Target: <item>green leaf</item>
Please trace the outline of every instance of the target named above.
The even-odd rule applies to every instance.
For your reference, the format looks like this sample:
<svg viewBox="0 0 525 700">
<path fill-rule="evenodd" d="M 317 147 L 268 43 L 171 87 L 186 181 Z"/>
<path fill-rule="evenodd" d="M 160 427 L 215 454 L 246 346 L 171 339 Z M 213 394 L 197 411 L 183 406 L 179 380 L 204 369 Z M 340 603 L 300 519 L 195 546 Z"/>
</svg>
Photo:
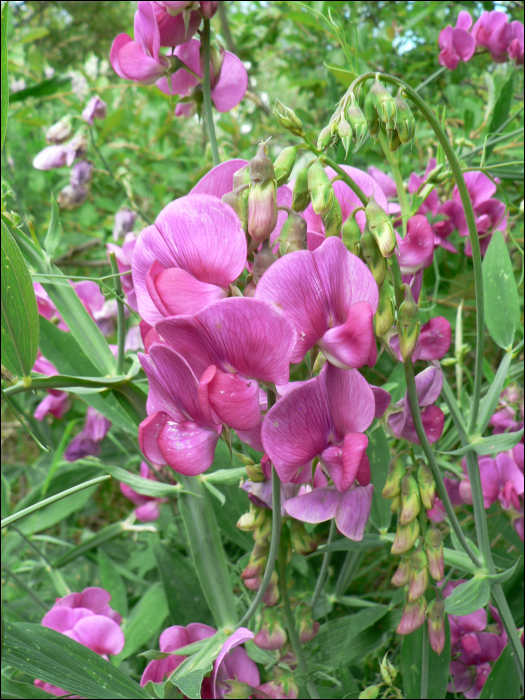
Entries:
<svg viewBox="0 0 525 700">
<path fill-rule="evenodd" d="M 38 348 L 38 312 L 35 294 L 27 265 L 14 239 L 2 221 L 1 252 L 1 351 L 2 364 L 11 372 L 18 377 L 28 377 L 36 359 Z"/>
<path fill-rule="evenodd" d="M 108 698 L 137 699 L 148 698 L 148 694 L 138 684 L 100 656 L 86 647 L 53 630 L 37 624 L 17 623 L 6 624 L 3 652 L 4 663 L 29 675 L 86 698 L 98 698 L 104 700 Z"/>
<path fill-rule="evenodd" d="M 173 485 L 142 478 L 119 467 L 95 463 L 88 460 L 78 460 L 81 462 L 85 462 L 105 471 L 119 481 L 128 485 L 139 494 L 158 498 L 179 495 L 181 491 L 180 485 Z"/>
<path fill-rule="evenodd" d="M 41 82 L 19 91 L 10 96 L 10 102 L 13 103 L 23 101 L 31 97 L 38 98 L 53 95 L 63 88 L 64 84 L 71 79 L 69 76 L 54 76 L 53 78 L 42 81 Z"/>
<path fill-rule="evenodd" d="M 9 678 L 2 674 L 1 678 L 2 694 L 2 698 L 5 698 L 15 700 L 27 700 L 53 698 L 54 696 L 30 684 L 16 681 Z"/>
<path fill-rule="evenodd" d="M 401 667 L 404 695 L 408 699 L 421 699 L 422 648 L 423 643 L 428 644 L 428 687 L 432 698 L 441 699 L 446 697 L 449 676 L 450 654 L 450 631 L 448 619 L 445 619 L 446 635 L 445 647 L 441 655 L 436 654 L 429 645 L 428 638 L 422 627 L 410 634 L 403 637 L 401 653 Z"/>
<path fill-rule="evenodd" d="M 8 67 L 7 62 L 8 58 L 7 41 L 9 2 L 5 2 L 1 12 L 1 139 L 0 148 L 3 148 L 5 138 L 7 129 L 9 101 Z"/>
<path fill-rule="evenodd" d="M 370 462 L 371 476 L 371 480 L 374 485 L 374 492 L 372 502 L 370 518 L 374 526 L 379 530 L 387 531 L 390 525 L 392 514 L 390 508 L 390 501 L 382 497 L 382 491 L 386 481 L 390 459 L 390 452 L 388 442 L 383 427 L 379 426 L 368 434 L 369 442 L 367 450 L 367 455 Z"/>
<path fill-rule="evenodd" d="M 509 580 L 514 574 L 520 562 L 521 557 L 520 556 L 513 566 L 504 571 L 500 573 L 494 574 L 488 574 L 487 577 L 492 583 L 497 583 L 501 584 Z"/>
<path fill-rule="evenodd" d="M 200 698 L 200 691 L 204 675 L 212 670 L 214 660 L 219 654 L 227 635 L 224 631 L 220 631 L 212 637 L 208 639 L 206 644 L 196 653 L 186 659 L 176 670 L 170 678 L 170 682 L 179 688 L 184 695 L 190 698 Z"/>
<path fill-rule="evenodd" d="M 493 136 L 499 133 L 500 127 L 507 121 L 511 108 L 513 96 L 513 90 L 514 72 L 512 72 L 506 83 L 503 86 L 495 106 L 491 122 L 487 133 Z M 485 158 L 489 157 L 494 147 L 489 145 L 486 149 L 485 154 Z"/>
<path fill-rule="evenodd" d="M 128 612 L 126 587 L 120 574 L 117 568 L 110 557 L 105 553 L 103 549 L 98 549 L 98 560 L 100 572 L 100 586 L 108 591 L 111 595 L 111 606 L 121 614 L 125 618 Z"/>
<path fill-rule="evenodd" d="M 337 66 L 331 65 L 325 62 L 324 61 L 324 65 L 334 77 L 336 77 L 343 86 L 347 88 L 350 87 L 351 83 L 357 78 L 357 75 L 351 71 L 346 70 Z"/>
<path fill-rule="evenodd" d="M 52 195 L 51 198 L 51 218 L 44 242 L 44 248 L 51 259 L 60 242 L 62 234 L 62 230 L 60 222 L 58 206 Z"/>
<path fill-rule="evenodd" d="M 451 455 L 463 455 L 470 451 L 474 451 L 479 455 L 485 455 L 499 453 L 513 448 L 520 440 L 524 432 L 522 428 L 520 431 L 505 433 L 479 438 L 467 445 L 454 451 L 441 453 Z"/>
<path fill-rule="evenodd" d="M 487 393 L 481 403 L 479 411 L 477 430 L 481 435 L 484 432 L 490 421 L 498 403 L 500 398 L 512 359 L 512 353 L 508 351 L 503 358 L 494 377 L 491 382 Z"/>
<path fill-rule="evenodd" d="M 488 603 L 490 596 L 490 581 L 488 577 L 476 576 L 468 581 L 459 585 L 453 590 L 452 594 L 445 599 L 445 608 L 447 613 L 455 615 L 467 615 L 483 607 Z"/>
<path fill-rule="evenodd" d="M 125 531 L 125 525 L 121 522 L 117 522 L 109 525 L 103 528 L 93 536 L 76 546 L 69 549 L 63 554 L 56 559 L 53 563 L 53 567 L 58 569 L 99 546 L 117 537 Z"/>
<path fill-rule="evenodd" d="M 342 538 L 335 541 L 328 545 L 319 547 L 313 554 L 309 555 L 311 557 L 331 551 L 367 551 L 384 545 L 385 543 L 381 536 L 374 534 L 367 534 L 365 533 L 362 540 L 358 541 L 353 541 L 346 538 Z"/>
<path fill-rule="evenodd" d="M 501 231 L 495 231 L 491 240 L 482 265 L 485 300 L 485 319 L 487 328 L 492 338 L 497 345 L 505 349 L 510 348 L 513 342 L 515 333 L 520 324 L 520 307 L 518 293 L 512 265 L 505 240 Z"/>
<path fill-rule="evenodd" d="M 236 485 L 238 486 L 241 479 L 246 476 L 246 469 L 243 467 L 235 467 L 237 468 L 225 469 L 220 469 L 206 473 L 201 477 L 203 482 L 225 485 Z"/>
<path fill-rule="evenodd" d="M 129 619 L 123 628 L 126 641 L 124 648 L 121 653 L 112 659 L 116 667 L 124 660 L 134 654 L 145 644 L 159 633 L 168 614 L 168 608 L 166 598 L 161 585 L 158 581 L 149 588 L 132 610 Z"/>
<path fill-rule="evenodd" d="M 520 680 L 517 669 L 513 651 L 511 645 L 507 644 L 499 657 L 494 664 L 487 678 L 480 695 L 480 700 L 493 699 L 512 699 L 520 697 Z"/>
<path fill-rule="evenodd" d="M 193 622 L 199 622 L 206 623 L 210 620 L 211 614 L 201 589 L 200 583 L 191 560 L 181 554 L 177 551 L 166 547 L 156 540 L 154 544 L 154 552 L 160 576 L 167 602 L 172 625 L 181 625 L 185 626 Z"/>
</svg>

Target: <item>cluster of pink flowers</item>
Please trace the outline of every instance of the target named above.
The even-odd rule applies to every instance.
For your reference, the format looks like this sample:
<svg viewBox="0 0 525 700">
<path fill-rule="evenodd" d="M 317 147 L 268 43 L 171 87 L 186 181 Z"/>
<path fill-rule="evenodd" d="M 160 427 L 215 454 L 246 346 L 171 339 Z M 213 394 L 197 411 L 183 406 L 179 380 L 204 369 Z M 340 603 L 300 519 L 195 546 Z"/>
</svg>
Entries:
<svg viewBox="0 0 525 700">
<path fill-rule="evenodd" d="M 524 24 L 518 20 L 509 22 L 508 14 L 500 11 L 485 11 L 474 24 L 469 12 L 461 11 L 458 16 L 455 28 L 449 25 L 439 34 L 439 46 L 441 50 L 439 57 L 439 63 L 451 70 L 455 70 L 460 61 L 467 62 L 471 59 L 478 47 L 489 51 L 493 61 L 500 63 L 510 60 L 514 61 L 517 65 L 522 65 L 524 61 Z"/>
<path fill-rule="evenodd" d="M 202 102 L 203 55 L 200 41 L 192 38 L 198 30 L 202 18 L 209 19 L 217 10 L 218 2 L 167 2 L 139 1 L 134 23 L 134 40 L 127 34 L 119 34 L 113 42 L 110 54 L 111 64 L 116 74 L 123 78 L 145 85 L 155 84 L 164 94 L 181 96 L 175 110 L 175 116 L 193 116 Z M 240 103 L 247 89 L 248 77 L 243 64 L 234 54 L 212 46 L 210 60 L 210 77 L 211 97 L 218 112 L 228 112 Z M 169 48 L 166 54 L 160 53 L 163 46 Z"/>
<path fill-rule="evenodd" d="M 124 635 L 120 627 L 122 619 L 121 615 L 110 607 L 111 596 L 105 589 L 96 587 L 85 588 L 81 593 L 71 593 L 62 598 L 57 598 L 52 608 L 47 612 L 42 621 L 42 625 L 65 635 L 107 659 L 111 655 L 117 655 L 122 651 L 125 642 Z M 69 695 L 68 691 L 39 680 L 35 680 L 35 685 L 45 691 L 55 696 Z"/>
</svg>

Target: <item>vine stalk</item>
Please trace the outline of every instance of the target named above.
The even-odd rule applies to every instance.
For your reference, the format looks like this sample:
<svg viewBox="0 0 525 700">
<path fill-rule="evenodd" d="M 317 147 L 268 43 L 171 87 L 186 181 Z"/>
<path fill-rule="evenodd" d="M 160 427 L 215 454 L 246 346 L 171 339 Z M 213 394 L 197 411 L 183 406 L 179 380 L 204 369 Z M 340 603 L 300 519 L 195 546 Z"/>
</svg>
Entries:
<svg viewBox="0 0 525 700">
<path fill-rule="evenodd" d="M 205 118 L 212 154 L 214 166 L 220 164 L 220 160 L 213 119 L 213 113 L 211 95 L 210 58 L 210 19 L 204 19 L 204 23 L 202 39 L 203 53 L 203 97 Z"/>
</svg>

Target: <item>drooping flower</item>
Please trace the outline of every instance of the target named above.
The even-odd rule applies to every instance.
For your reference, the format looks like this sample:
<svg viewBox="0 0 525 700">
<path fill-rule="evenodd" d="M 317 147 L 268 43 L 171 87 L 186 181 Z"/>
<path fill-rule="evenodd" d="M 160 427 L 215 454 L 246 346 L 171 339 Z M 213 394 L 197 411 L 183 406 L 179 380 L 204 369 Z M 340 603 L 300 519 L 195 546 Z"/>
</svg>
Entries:
<svg viewBox="0 0 525 700">
<path fill-rule="evenodd" d="M 234 282 L 244 269 L 247 251 L 246 238 L 236 214 L 228 205 L 209 195 L 190 195 L 174 201 L 162 210 L 155 223 L 142 231 L 136 244 L 132 262 L 133 278 L 139 312 L 142 318 L 152 326 L 165 316 L 195 313 L 210 303 L 227 296 L 229 285 Z"/>
<path fill-rule="evenodd" d="M 127 484 L 120 482 L 119 486 L 122 493 L 125 497 L 137 506 L 134 511 L 137 519 L 142 522 L 151 522 L 157 520 L 160 515 L 160 508 L 161 504 L 167 502 L 168 498 L 162 498 L 140 494 Z M 156 477 L 149 468 L 146 462 L 142 461 L 140 465 L 140 477 L 143 479 L 157 481 Z"/>
<path fill-rule="evenodd" d="M 100 452 L 100 444 L 105 437 L 111 427 L 111 423 L 105 416 L 90 406 L 87 408 L 86 421 L 83 430 L 75 436 L 66 449 L 64 455 L 64 459 L 71 462 L 90 456 L 97 456 Z"/>
<path fill-rule="evenodd" d="M 282 309 L 295 328 L 297 335 L 291 361 L 295 363 L 300 362 L 306 353 L 316 344 L 331 363 L 342 368 L 353 368 L 375 364 L 377 351 L 373 331 L 373 315 L 377 309 L 378 299 L 377 286 L 372 275 L 365 264 L 347 250 L 339 238 L 331 237 L 313 252 L 299 251 L 281 258 L 268 269 L 256 287 L 255 298 L 277 306 Z"/>
<path fill-rule="evenodd" d="M 472 19 L 469 13 L 465 11 L 461 11 L 458 16 L 455 28 L 450 25 L 440 32 L 439 39 L 439 46 L 441 50 L 439 57 L 439 64 L 455 71 L 460 61 L 468 62 L 474 54 L 476 47 L 476 41 L 473 35 L 468 32 L 472 25 Z"/>
<path fill-rule="evenodd" d="M 419 373 L 415 379 L 418 402 L 421 409 L 421 419 L 428 439 L 431 444 L 437 441 L 442 435 L 444 424 L 444 415 L 441 409 L 434 404 L 441 392 L 443 380 L 443 374 L 439 363 L 433 362 L 431 366 Z M 395 408 L 400 408 L 399 412 L 391 414 L 388 419 L 388 425 L 394 436 L 405 439 L 416 444 L 420 444 L 416 433 L 413 419 L 408 402 L 408 394 L 395 404 Z"/>
<path fill-rule="evenodd" d="M 94 95 L 88 102 L 82 113 L 82 118 L 92 127 L 95 119 L 101 120 L 105 119 L 107 111 L 107 105 L 98 95 Z"/>
</svg>

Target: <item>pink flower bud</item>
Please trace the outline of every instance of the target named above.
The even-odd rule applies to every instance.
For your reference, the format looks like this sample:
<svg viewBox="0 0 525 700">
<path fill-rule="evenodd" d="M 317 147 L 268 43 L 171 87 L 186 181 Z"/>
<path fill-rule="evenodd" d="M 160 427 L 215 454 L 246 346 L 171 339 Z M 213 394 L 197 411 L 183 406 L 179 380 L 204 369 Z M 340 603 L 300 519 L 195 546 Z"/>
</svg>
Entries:
<svg viewBox="0 0 525 700">
<path fill-rule="evenodd" d="M 397 633 L 401 635 L 406 635 L 412 633 L 425 623 L 425 615 L 427 607 L 427 600 L 423 597 L 418 600 L 411 602 L 405 604 L 400 622 L 396 630 Z"/>
<path fill-rule="evenodd" d="M 412 554 L 411 561 L 411 570 L 408 593 L 408 601 L 412 602 L 422 597 L 428 586 L 429 579 L 428 574 L 427 557 L 423 551 L 416 551 Z"/>
<path fill-rule="evenodd" d="M 404 555 L 402 560 L 399 565 L 394 575 L 391 580 L 392 584 L 397 587 L 403 587 L 409 583 L 412 569 L 410 562 L 411 558 L 410 555 Z"/>
<path fill-rule="evenodd" d="M 218 0 L 205 1 L 201 0 L 200 5 L 200 9 L 202 16 L 206 19 L 210 19 L 214 16 L 218 9 L 219 4 Z"/>
<path fill-rule="evenodd" d="M 254 643 L 261 648 L 273 651 L 281 648 L 287 643 L 287 636 L 285 631 L 281 625 L 277 622 L 269 625 L 265 624 L 254 637 Z"/>
<path fill-rule="evenodd" d="M 398 525 L 396 532 L 394 541 L 391 549 L 391 553 L 396 554 L 401 554 L 410 550 L 415 543 L 419 535 L 420 529 L 418 520 L 416 519 L 406 525 Z"/>
<path fill-rule="evenodd" d="M 444 557 L 441 533 L 436 527 L 432 526 L 427 532 L 425 538 L 425 544 L 429 570 L 434 580 L 441 581 L 444 577 Z"/>
<path fill-rule="evenodd" d="M 407 474 L 403 479 L 401 483 L 401 512 L 399 518 L 399 523 L 402 525 L 406 525 L 414 520 L 418 516 L 420 509 L 420 498 L 418 485 L 415 478 L 411 474 Z"/>
<path fill-rule="evenodd" d="M 428 607 L 427 620 L 429 641 L 433 650 L 439 655 L 441 654 L 445 646 L 445 610 L 444 603 L 439 600 L 432 600 Z"/>
</svg>

